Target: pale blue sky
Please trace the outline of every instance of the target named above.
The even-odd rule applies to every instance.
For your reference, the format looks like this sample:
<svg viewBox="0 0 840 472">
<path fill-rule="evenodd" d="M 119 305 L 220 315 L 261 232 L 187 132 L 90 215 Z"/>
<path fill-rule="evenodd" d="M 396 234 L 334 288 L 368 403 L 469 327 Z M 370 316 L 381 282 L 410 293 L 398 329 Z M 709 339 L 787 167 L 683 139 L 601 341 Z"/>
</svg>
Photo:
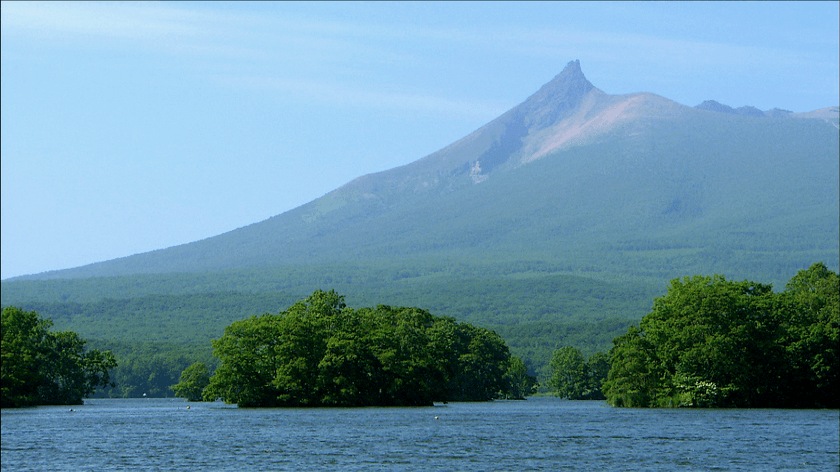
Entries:
<svg viewBox="0 0 840 472">
<path fill-rule="evenodd" d="M 711 98 L 734 107 L 752 105 L 764 110 L 776 107 L 801 112 L 840 104 L 839 2 L 555 3 L 26 3 L 3 3 L 2 8 L 2 132 L 0 143 L 2 155 L 2 278 L 66 268 L 195 241 L 271 217 L 313 200 L 359 176 L 413 162 L 465 136 L 529 96 L 563 69 L 568 61 L 579 59 L 585 76 L 606 93 L 653 92 L 691 107 Z"/>
</svg>

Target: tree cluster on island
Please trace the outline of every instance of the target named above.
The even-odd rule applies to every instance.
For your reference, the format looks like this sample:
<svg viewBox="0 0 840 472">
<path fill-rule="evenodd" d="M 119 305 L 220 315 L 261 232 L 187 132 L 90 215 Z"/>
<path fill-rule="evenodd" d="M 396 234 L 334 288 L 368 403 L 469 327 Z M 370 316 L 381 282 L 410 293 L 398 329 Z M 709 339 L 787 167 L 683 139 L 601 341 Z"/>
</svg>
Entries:
<svg viewBox="0 0 840 472">
<path fill-rule="evenodd" d="M 484 401 L 500 398 L 522 398 L 532 392 L 537 380 L 528 375 L 524 363 L 510 354 L 504 341 L 494 332 L 443 317 L 437 317 L 419 308 L 395 308 L 383 305 L 355 310 L 346 306 L 343 297 L 334 292 L 317 291 L 277 315 L 266 314 L 235 322 L 226 328 L 223 336 L 212 342 L 215 354 L 222 362 L 211 377 L 204 364 L 194 364 L 185 371 L 180 383 L 173 388 L 179 396 L 208 400 L 220 399 L 246 407 L 309 406 L 428 406 L 437 401 Z"/>
</svg>

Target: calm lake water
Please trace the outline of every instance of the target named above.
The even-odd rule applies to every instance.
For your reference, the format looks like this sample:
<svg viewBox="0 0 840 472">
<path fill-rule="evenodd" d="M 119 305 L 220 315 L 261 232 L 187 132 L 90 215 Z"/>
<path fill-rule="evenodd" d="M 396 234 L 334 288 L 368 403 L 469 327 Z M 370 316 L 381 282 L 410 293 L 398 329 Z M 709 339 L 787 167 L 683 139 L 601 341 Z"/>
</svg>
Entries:
<svg viewBox="0 0 840 472">
<path fill-rule="evenodd" d="M 107 470 L 411 470 L 488 470 L 511 471 L 538 470 L 799 470 L 837 471 L 840 466 L 838 410 L 651 410 L 611 408 L 604 403 L 564 401 L 551 398 L 534 398 L 520 402 L 456 403 L 425 408 L 302 409 L 241 409 L 221 404 L 190 403 L 171 399 L 94 399 L 75 407 L 46 407 L 2 410 L 2 470 L 62 471 Z"/>
</svg>

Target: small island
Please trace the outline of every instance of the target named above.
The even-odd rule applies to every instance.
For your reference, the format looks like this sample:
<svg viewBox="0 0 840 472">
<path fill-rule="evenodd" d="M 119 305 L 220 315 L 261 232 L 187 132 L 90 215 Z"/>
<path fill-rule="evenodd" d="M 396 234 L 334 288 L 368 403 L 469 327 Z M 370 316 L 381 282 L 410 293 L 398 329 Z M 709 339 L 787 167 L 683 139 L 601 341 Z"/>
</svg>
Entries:
<svg viewBox="0 0 840 472">
<path fill-rule="evenodd" d="M 226 328 L 223 336 L 212 342 L 214 353 L 222 362 L 211 377 L 203 365 L 194 365 L 185 371 L 181 382 L 172 388 L 180 395 L 194 395 L 200 390 L 203 400 L 219 399 L 245 407 L 359 406 L 429 406 L 436 402 L 459 401 L 487 401 L 499 398 L 521 398 L 530 393 L 537 379 L 528 376 L 523 362 L 510 354 L 507 345 L 495 332 L 456 321 L 452 318 L 435 316 L 419 308 L 396 308 L 383 305 L 355 310 L 346 306 L 342 295 L 319 290 L 279 314 L 266 314 L 235 322 Z"/>
</svg>

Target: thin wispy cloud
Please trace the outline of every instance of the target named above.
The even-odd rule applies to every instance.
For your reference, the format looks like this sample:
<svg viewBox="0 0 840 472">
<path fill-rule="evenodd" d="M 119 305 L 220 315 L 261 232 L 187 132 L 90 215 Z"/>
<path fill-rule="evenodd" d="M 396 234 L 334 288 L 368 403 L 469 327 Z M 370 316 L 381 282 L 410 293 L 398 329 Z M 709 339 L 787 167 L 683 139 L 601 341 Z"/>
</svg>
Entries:
<svg viewBox="0 0 840 472">
<path fill-rule="evenodd" d="M 334 106 L 345 106 L 383 109 L 410 112 L 434 113 L 471 118 L 491 118 L 497 116 L 516 104 L 501 100 L 461 100 L 429 95 L 382 91 L 354 87 L 339 83 L 285 79 L 267 76 L 218 76 L 217 81 L 233 88 L 275 92 L 280 100 L 305 103 L 328 104 Z"/>
<path fill-rule="evenodd" d="M 694 73 L 709 74 L 708 68 L 728 68 L 729 72 L 756 69 L 768 75 L 768 63 L 775 69 L 784 68 L 828 67 L 799 49 L 672 38 L 635 33 L 577 29 L 573 26 L 525 29 L 520 26 L 475 25 L 434 27 L 412 24 L 381 24 L 363 21 L 322 19 L 278 12 L 259 14 L 248 12 L 226 12 L 184 8 L 178 5 L 149 3 L 8 3 L 3 3 L 3 34 L 18 34 L 55 40 L 57 47 L 63 47 L 66 38 L 96 48 L 108 48 L 108 40 L 128 41 L 133 47 L 184 59 L 184 67 L 203 68 L 211 75 L 225 70 L 238 72 L 243 78 L 222 80 L 224 84 L 239 85 L 257 82 L 274 84 L 262 89 L 303 94 L 300 98 L 320 99 L 329 96 L 344 105 L 392 108 L 430 112 L 454 113 L 454 107 L 463 106 L 468 115 L 485 115 L 499 110 L 500 105 L 485 98 L 473 101 L 429 94 L 381 92 L 381 84 L 346 83 L 341 86 L 328 84 L 326 76 L 340 83 L 343 74 L 351 79 L 379 65 L 401 70 L 437 67 L 435 56 L 412 53 L 406 43 L 413 42 L 439 47 L 445 51 L 468 51 L 479 48 L 496 50 L 501 54 L 518 54 L 551 61 L 586 57 L 639 77 L 639 68 L 652 69 L 661 58 L 667 57 L 672 70 L 656 69 L 653 73 L 661 75 Z M 615 90 L 615 94 L 642 90 Z"/>
<path fill-rule="evenodd" d="M 203 62 L 209 77 L 226 86 L 277 92 L 278 98 L 300 101 L 330 102 L 337 105 L 486 117 L 493 116 L 512 104 L 495 100 L 463 100 L 425 94 L 387 92 L 361 86 L 322 81 L 324 73 L 360 66 L 352 62 L 375 62 L 381 64 L 409 63 L 416 68 L 417 57 L 380 45 L 383 38 L 396 40 L 418 35 L 449 41 L 463 34 L 415 28 L 405 31 L 397 28 L 328 21 L 317 21 L 237 13 L 232 15 L 187 10 L 166 5 L 149 4 L 47 3 L 28 3 L 3 4 L 3 33 L 56 42 L 55 47 L 64 47 L 64 38 L 98 49 L 110 47 L 103 40 L 130 40 L 135 48 L 152 50 L 169 56 L 176 55 Z M 218 71 L 231 71 L 233 76 L 226 76 Z M 197 67 L 188 61 L 184 67 Z"/>
<path fill-rule="evenodd" d="M 52 36 L 59 35 L 84 40 L 99 40 L 107 38 L 157 39 L 163 36 L 171 37 L 176 36 L 185 37 L 197 34 L 202 29 L 198 26 L 199 20 L 207 20 L 196 13 L 149 4 L 141 5 L 135 4 L 52 2 L 2 2 L 2 26 L 5 33 L 32 36 Z"/>
</svg>

